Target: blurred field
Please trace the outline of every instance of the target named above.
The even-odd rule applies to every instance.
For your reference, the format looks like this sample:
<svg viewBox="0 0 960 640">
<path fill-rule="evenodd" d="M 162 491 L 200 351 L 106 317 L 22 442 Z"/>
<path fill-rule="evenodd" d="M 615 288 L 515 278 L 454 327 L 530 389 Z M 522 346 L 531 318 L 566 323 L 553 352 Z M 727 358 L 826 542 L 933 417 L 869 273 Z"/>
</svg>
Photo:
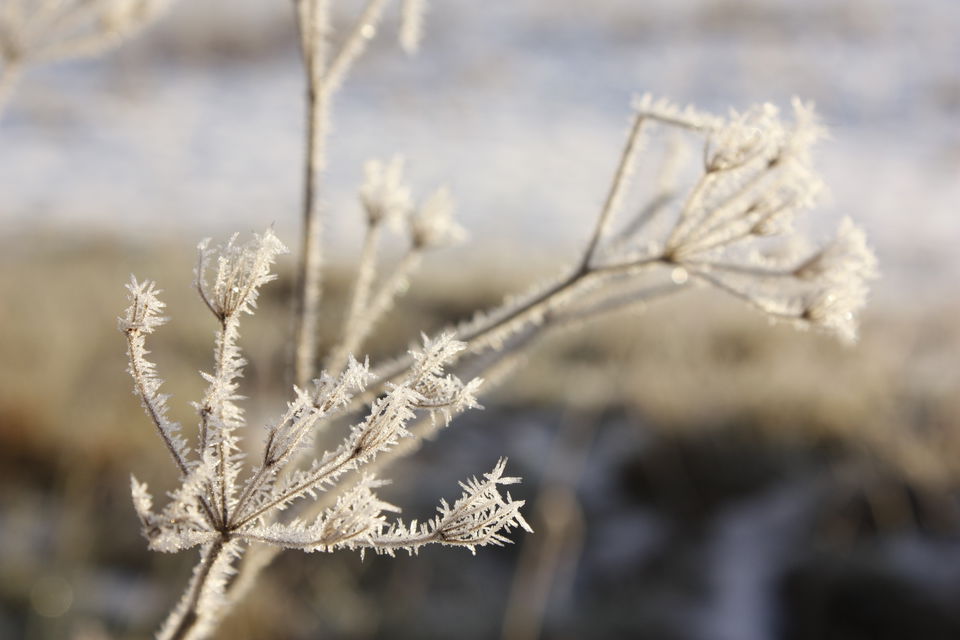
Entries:
<svg viewBox="0 0 960 640">
<path fill-rule="evenodd" d="M 584 589 L 562 629 L 592 622 L 598 590 L 614 578 L 611 554 L 621 563 L 639 553 L 630 583 L 652 598 L 660 587 L 636 535 L 657 538 L 655 522 L 664 517 L 677 532 L 667 539 L 678 563 L 695 551 L 680 541 L 748 497 L 798 482 L 821 497 L 811 503 L 784 497 L 787 510 L 806 504 L 805 524 L 829 549 L 882 535 L 935 531 L 950 537 L 960 532 L 952 496 L 957 484 L 960 421 L 955 362 L 960 346 L 955 308 L 912 310 L 874 308 L 867 317 L 860 346 L 846 349 L 821 336 L 775 325 L 723 298 L 693 293 L 550 338 L 535 348 L 527 363 L 486 401 L 488 410 L 463 417 L 398 474 L 397 502 L 427 511 L 435 492 L 505 452 L 528 480 L 522 492 L 532 498 L 544 474 L 555 473 L 545 459 L 570 421 L 589 423 L 586 442 L 596 442 L 584 476 L 569 478 L 589 515 L 588 535 L 614 537 L 585 555 L 572 589 Z M 193 412 L 186 404 L 201 388 L 198 370 L 207 366 L 213 329 L 191 288 L 191 247 L 167 239 L 148 244 L 113 238 L 34 236 L 5 241 L 0 272 L 0 363 L 0 502 L 0 635 L 7 637 L 135 637 L 146 632 L 181 585 L 191 557 L 160 557 L 143 549 L 126 492 L 130 471 L 158 486 L 171 486 L 166 459 L 130 390 L 115 317 L 124 304 L 122 286 L 131 271 L 162 283 L 172 319 L 152 345 L 173 397 L 174 416 L 191 425 Z M 487 552 L 481 562 L 446 550 L 395 561 L 338 556 L 281 559 L 256 596 L 220 637 L 307 637 L 319 623 L 334 637 L 444 637 L 459 616 L 478 615 L 474 637 L 491 637 L 502 615 L 515 551 Z M 373 355 L 400 350 L 417 332 L 465 317 L 546 274 L 549 264 L 517 269 L 454 272 L 439 258 L 377 336 Z M 282 403 L 290 281 L 286 275 L 271 286 L 244 334 L 251 364 L 245 385 L 253 426 L 264 422 Z M 654 639 L 659 622 L 629 616 L 630 599 L 605 614 Z M 337 269 L 328 285 L 328 323 L 333 327 L 349 274 Z M 453 589 L 447 616 L 429 612 L 434 598 Z M 467 607 L 479 587 L 500 595 Z M 56 608 L 62 581 L 72 594 L 63 611 Z M 631 508 L 650 522 L 626 525 Z"/>
<path fill-rule="evenodd" d="M 671 431 L 721 429 L 733 423 L 756 426 L 758 433 L 774 438 L 823 438 L 883 445 L 886 440 L 928 442 L 941 451 L 960 415 L 960 403 L 953 392 L 960 382 L 952 361 L 960 351 L 960 327 L 953 321 L 959 310 L 948 300 L 942 308 L 914 309 L 872 308 L 867 315 L 860 344 L 848 348 L 818 334 L 775 323 L 716 292 L 691 292 L 554 334 L 539 345 L 515 378 L 496 389 L 497 404 L 598 409 L 611 405 L 640 412 L 651 425 Z M 172 321 L 159 333 L 153 346 L 175 398 L 193 399 L 201 382 L 196 372 L 207 367 L 213 328 L 191 286 L 193 258 L 190 245 L 169 241 L 149 244 L 104 237 L 27 236 L 5 242 L 0 288 L 5 303 L 0 320 L 3 336 L 2 405 L 5 418 L 3 435 L 25 452 L 61 447 L 104 465 L 154 446 L 142 433 L 140 409 L 128 396 L 123 341 L 115 331 L 115 319 L 125 302 L 123 286 L 131 273 L 160 282 Z M 423 331 L 434 331 L 523 290 L 552 272 L 548 264 L 501 267 L 468 265 L 463 272 L 453 271 L 449 255 L 435 257 L 370 345 L 373 359 L 401 352 Z M 290 286 L 288 256 L 281 281 L 270 286 L 263 304 L 244 332 L 251 363 L 245 384 L 249 396 L 274 398 L 284 393 Z M 327 285 L 326 341 L 331 342 L 351 273 L 335 268 Z M 950 478 L 951 464 L 942 470 Z"/>
</svg>

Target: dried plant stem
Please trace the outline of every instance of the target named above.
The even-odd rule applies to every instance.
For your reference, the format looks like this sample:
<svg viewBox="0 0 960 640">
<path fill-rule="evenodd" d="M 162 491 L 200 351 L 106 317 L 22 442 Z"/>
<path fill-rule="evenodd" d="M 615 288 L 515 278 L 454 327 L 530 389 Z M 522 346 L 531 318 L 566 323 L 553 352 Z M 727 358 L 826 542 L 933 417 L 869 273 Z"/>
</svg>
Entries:
<svg viewBox="0 0 960 640">
<path fill-rule="evenodd" d="M 158 634 L 158 640 L 185 640 L 192 637 L 203 637 L 207 634 L 200 627 L 209 626 L 213 620 L 205 620 L 203 615 L 209 618 L 217 616 L 218 612 L 203 611 L 202 602 L 206 593 L 211 590 L 211 583 L 216 576 L 214 570 L 217 563 L 228 561 L 227 538 L 221 538 L 216 540 L 202 552 L 202 556 L 186 589 L 179 605 L 172 610 Z"/>
<path fill-rule="evenodd" d="M 774 183 L 774 187 L 778 182 L 769 180 L 769 172 L 759 172 L 750 178 L 733 193 L 728 196 L 723 202 L 718 204 L 714 209 L 690 235 L 689 240 L 694 241 L 710 236 L 714 233 L 732 216 L 736 215 L 738 205 L 766 181 Z M 782 177 L 779 182 L 782 182 Z"/>
<path fill-rule="evenodd" d="M 712 171 L 702 174 L 688 196 L 679 215 L 678 222 L 673 228 L 666 242 L 666 246 L 671 250 L 678 246 L 688 231 L 696 222 L 696 211 L 701 205 L 704 194 L 716 176 Z"/>
<path fill-rule="evenodd" d="M 322 218 L 319 198 L 320 178 L 326 167 L 331 105 L 333 97 L 353 63 L 363 52 L 367 42 L 374 34 L 381 18 L 385 0 L 370 0 L 332 62 L 327 60 L 327 36 L 330 10 L 328 0 L 299 0 L 297 15 L 307 79 L 307 143 L 304 182 L 303 209 L 303 232 L 299 267 L 294 344 L 294 381 L 303 388 L 314 376 L 317 357 L 317 334 L 322 287 Z"/>
<path fill-rule="evenodd" d="M 578 289 L 602 277 L 635 271 L 660 264 L 668 264 L 661 254 L 625 263 L 597 266 L 579 267 L 564 278 L 519 304 L 508 304 L 490 313 L 483 322 L 455 331 L 456 339 L 465 342 L 469 353 L 477 353 L 494 345 L 504 328 L 514 323 L 525 323 L 539 317 L 537 324 L 542 325 L 547 314 L 555 310 Z M 382 384 L 393 381 L 407 370 L 411 362 L 408 356 L 397 360 L 375 374 Z M 370 394 L 357 396 L 357 402 L 369 401 Z M 371 388 L 371 392 L 380 389 L 378 385 Z"/>
<path fill-rule="evenodd" d="M 344 323 L 345 333 L 351 332 L 351 328 L 368 306 L 371 292 L 377 268 L 377 257 L 382 226 L 380 222 L 373 223 L 368 227 L 360 257 L 357 275 L 353 288 L 353 298 Z"/>
<path fill-rule="evenodd" d="M 353 295 L 349 309 L 344 318 L 341 341 L 329 358 L 327 364 L 327 371 L 333 374 L 341 372 L 348 360 L 349 355 L 357 351 L 357 347 L 365 337 L 365 333 L 361 329 L 362 320 L 370 301 L 370 296 L 377 267 L 377 257 L 382 226 L 380 220 L 369 224 L 365 236 L 357 273 L 353 288 Z"/>
<path fill-rule="evenodd" d="M 375 325 L 391 308 L 399 294 L 406 285 L 409 277 L 420 262 L 423 252 L 417 248 L 412 248 L 391 271 L 387 279 L 382 283 L 377 291 L 360 310 L 347 321 L 345 336 L 330 358 L 328 370 L 334 373 L 342 371 L 350 355 L 357 352 L 369 336 Z"/>
<path fill-rule="evenodd" d="M 584 254 L 581 264 L 580 271 L 586 271 L 595 255 L 601 239 L 605 234 L 622 201 L 640 144 L 643 126 L 646 119 L 645 114 L 637 113 L 634 118 L 630 132 L 610 189 Z"/>
<path fill-rule="evenodd" d="M 332 93 L 339 88 L 354 62 L 364 52 L 367 43 L 375 34 L 381 20 L 386 0 L 368 0 L 358 19 L 337 54 L 333 59 L 322 83 L 322 90 Z"/>
<path fill-rule="evenodd" d="M 501 329 L 513 323 L 535 317 L 554 307 L 578 287 L 599 275 L 620 271 L 634 270 L 659 261 L 659 257 L 644 260 L 633 263 L 597 267 L 592 265 L 604 236 L 621 203 L 640 146 L 644 123 L 648 117 L 643 113 L 638 113 L 634 118 L 608 193 L 580 262 L 567 276 L 522 303 L 506 305 L 488 315 L 486 320 L 468 327 L 462 327 L 455 332 L 456 338 L 467 344 L 467 351 L 474 353 L 490 346 Z M 392 380 L 406 370 L 410 363 L 409 358 L 401 358 L 386 369 L 377 373 L 379 378 L 384 382 Z"/>
<path fill-rule="evenodd" d="M 298 278 L 299 285 L 295 335 L 295 362 L 294 376 L 296 384 L 304 387 L 313 376 L 317 346 L 317 331 L 322 282 L 321 277 L 322 255 L 322 220 L 318 203 L 319 176 L 325 165 L 327 135 L 330 105 L 330 96 L 318 90 L 314 74 L 310 73 L 308 77 L 307 102 L 307 144 L 304 183 L 303 206 L 303 233 Z M 303 52 L 312 60 L 306 64 L 311 70 L 323 64 L 316 49 Z"/>
<path fill-rule="evenodd" d="M 439 192 L 417 209 L 401 179 L 401 162 L 368 164 L 368 180 L 359 193 L 370 223 L 340 343 L 327 361 L 328 370 L 314 378 L 319 302 L 322 228 L 318 195 L 320 178 L 326 166 L 331 99 L 378 26 L 386 0 L 369 0 L 335 55 L 327 59 L 329 0 L 298 0 L 297 13 L 307 78 L 307 135 L 304 192 L 304 234 L 299 276 L 294 398 L 271 426 L 260 464 L 245 471 L 237 429 L 246 424 L 237 387 L 245 364 L 237 344 L 240 314 L 254 311 L 260 287 L 277 277 L 270 272 L 276 257 L 287 250 L 271 230 L 242 245 L 233 238 L 215 251 L 201 242 L 196 284 L 201 298 L 220 323 L 207 391 L 200 403 L 200 460 L 192 460 L 178 425 L 166 419 L 166 399 L 153 363 L 146 359 L 145 337 L 165 322 L 164 305 L 153 282 L 127 284 L 131 304 L 118 322 L 129 341 L 130 371 L 145 408 L 180 467 L 183 483 L 157 512 L 147 486 L 131 477 L 134 506 L 151 549 L 170 553 L 202 545 L 201 559 L 184 594 L 159 634 L 161 638 L 200 638 L 210 634 L 229 607 L 240 599 L 280 548 L 328 552 L 347 549 L 389 554 L 433 544 L 475 547 L 506 544 L 511 528 L 531 529 L 518 510 L 524 505 L 498 489 L 520 481 L 504 475 L 506 460 L 501 459 L 490 472 L 461 484 L 464 494 L 452 505 L 443 500 L 431 520 L 406 522 L 389 514 L 400 509 L 379 499 L 374 491 L 385 483 L 370 474 L 418 448 L 456 414 L 477 406 L 476 391 L 484 380 L 460 375 L 495 373 L 553 329 L 576 326 L 591 317 L 704 283 L 759 307 L 770 316 L 829 330 L 846 339 L 855 339 L 854 313 L 862 306 L 875 261 L 860 230 L 848 220 L 840 226 L 836 239 L 797 265 L 794 242 L 777 255 L 749 242 L 784 233 L 780 216 L 806 204 L 819 185 L 808 169 L 808 147 L 820 134 L 810 107 L 795 102 L 796 128 L 785 128 L 769 104 L 723 120 L 642 98 L 611 182 L 584 250 L 556 280 L 443 333 L 375 372 L 353 357 L 401 293 L 427 247 L 440 246 L 455 235 L 449 196 Z M 675 116 L 706 135 L 703 173 L 679 206 L 666 238 L 636 244 L 628 241 L 672 202 L 676 189 L 662 181 L 659 195 L 618 233 L 610 229 L 622 204 L 647 122 Z M 380 224 L 401 214 L 410 222 L 411 248 L 377 283 Z M 368 404 L 367 416 L 352 424 L 342 443 L 302 467 L 299 454 L 317 430 L 358 414 Z M 553 553 L 535 584 L 534 623 L 541 616 L 558 556 Z M 785 147 L 795 152 L 786 177 L 776 176 Z M 280 512 L 308 496 L 314 503 L 298 508 L 295 519 L 280 518 Z M 513 629 L 534 633 L 536 625 L 521 616 Z M 205 264 L 218 265 L 212 287 L 204 276 Z M 233 580 L 234 566 L 245 555 L 240 576 Z M 745 246 L 759 252 L 744 257 Z"/>
<path fill-rule="evenodd" d="M 746 293 L 703 270 L 692 269 L 690 272 L 692 276 L 707 283 L 716 288 L 759 309 L 768 315 L 777 318 L 785 320 L 798 320 L 803 316 L 804 310 L 793 312 L 786 310 L 779 310 L 764 306 Z"/>
<path fill-rule="evenodd" d="M 533 327 L 518 338 L 524 347 L 528 347 L 533 341 L 544 338 L 551 329 L 559 330 L 601 314 L 617 311 L 637 303 L 667 296 L 688 289 L 689 283 L 677 284 L 670 283 L 607 299 L 585 309 L 577 309 L 555 313 L 547 313 L 539 326 Z M 367 471 L 378 474 L 398 460 L 411 455 L 418 451 L 425 441 L 430 440 L 445 426 L 445 422 L 424 416 L 409 428 L 412 436 L 401 441 L 391 449 L 383 453 L 365 467 Z M 470 375 L 485 378 L 484 390 L 489 391 L 489 375 L 506 360 L 516 357 L 518 349 L 501 349 L 481 367 L 469 370 Z M 309 519 L 334 503 L 337 496 L 348 485 L 342 485 L 323 495 L 301 516 Z M 263 549 L 272 554 L 279 551 L 272 548 Z"/>
<path fill-rule="evenodd" d="M 586 310 L 576 309 L 569 313 L 548 313 L 540 326 L 525 336 L 525 343 L 544 337 L 550 327 L 561 328 L 600 314 L 616 311 L 640 302 L 673 294 L 688 289 L 687 283 L 665 285 L 623 295 L 600 303 Z M 367 471 L 378 475 L 399 459 L 412 455 L 420 449 L 424 442 L 435 436 L 445 423 L 425 416 L 409 428 L 413 436 L 400 441 L 396 446 L 380 455 L 366 466 Z M 238 577 L 230 587 L 226 597 L 233 605 L 245 597 L 256 582 L 258 574 L 269 565 L 280 552 L 281 548 L 265 545 L 258 545 L 250 548 Z M 345 483 L 326 493 L 299 515 L 302 519 L 310 520 L 335 503 L 338 495 L 350 487 L 349 483 Z M 503 349 L 479 370 L 471 371 L 470 374 L 488 379 L 491 373 L 503 360 L 517 356 L 509 349 Z"/>
<path fill-rule="evenodd" d="M 136 361 L 131 361 L 131 371 L 135 382 L 137 394 L 141 397 L 146 411 L 156 427 L 157 431 L 173 459 L 182 476 L 188 475 L 189 469 L 181 453 L 170 438 L 164 427 L 162 413 L 156 405 L 148 389 L 144 373 Z M 128 332 L 128 343 L 132 344 L 133 332 Z"/>
</svg>

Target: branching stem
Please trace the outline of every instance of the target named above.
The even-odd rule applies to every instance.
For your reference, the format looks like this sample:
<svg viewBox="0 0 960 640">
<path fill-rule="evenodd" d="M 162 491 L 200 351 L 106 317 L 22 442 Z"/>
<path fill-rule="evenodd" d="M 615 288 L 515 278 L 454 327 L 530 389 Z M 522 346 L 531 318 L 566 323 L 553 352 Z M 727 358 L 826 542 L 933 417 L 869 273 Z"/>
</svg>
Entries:
<svg viewBox="0 0 960 640">
<path fill-rule="evenodd" d="M 329 18 L 329 5 L 327 0 L 299 0 L 297 16 L 307 80 L 307 145 L 304 171 L 303 230 L 299 268 L 294 341 L 294 382 L 304 388 L 314 376 L 317 357 L 317 334 L 319 323 L 319 309 L 322 293 L 322 218 L 319 198 L 320 178 L 326 167 L 330 112 L 333 97 L 352 65 L 363 52 L 367 41 L 373 36 L 380 21 L 386 0 L 370 0 L 338 52 L 328 64 L 326 34 Z"/>
</svg>

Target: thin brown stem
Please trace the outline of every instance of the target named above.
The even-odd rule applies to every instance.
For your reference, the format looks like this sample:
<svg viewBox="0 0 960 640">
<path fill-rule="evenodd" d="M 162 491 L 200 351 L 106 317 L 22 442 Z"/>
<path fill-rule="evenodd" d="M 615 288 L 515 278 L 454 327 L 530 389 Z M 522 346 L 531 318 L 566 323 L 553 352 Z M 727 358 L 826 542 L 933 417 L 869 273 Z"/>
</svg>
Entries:
<svg viewBox="0 0 960 640">
<path fill-rule="evenodd" d="M 377 253 L 382 225 L 380 221 L 371 221 L 367 227 L 356 277 L 352 288 L 353 295 L 349 309 L 343 320 L 341 341 L 331 354 L 327 363 L 327 371 L 334 375 L 342 371 L 347 362 L 349 356 L 362 342 L 365 337 L 361 327 L 364 323 L 363 315 L 369 311 L 370 295 L 377 268 Z"/>
<path fill-rule="evenodd" d="M 704 271 L 690 268 L 690 273 L 695 277 L 706 282 L 730 295 L 735 297 L 743 301 L 773 317 L 789 320 L 799 320 L 803 318 L 802 313 L 792 313 L 788 311 L 780 311 L 761 304 L 746 293 L 728 284 L 722 280 Z"/>
<path fill-rule="evenodd" d="M 341 373 L 351 354 L 359 351 L 376 324 L 388 312 L 403 289 L 406 282 L 419 263 L 422 256 L 422 250 L 414 246 L 391 270 L 389 275 L 358 315 L 353 318 L 344 338 L 334 351 L 329 362 L 329 373 L 336 374 Z"/>
<path fill-rule="evenodd" d="M 678 219 L 669 236 L 666 244 L 667 250 L 673 250 L 681 243 L 684 236 L 695 220 L 694 216 L 697 208 L 701 204 L 704 193 L 714 179 L 716 174 L 714 173 L 704 173 L 700 177 L 688 196 L 680 212 Z"/>
<path fill-rule="evenodd" d="M 182 640 L 189 637 L 196 626 L 201 620 L 200 601 L 211 577 L 213 567 L 225 551 L 225 540 L 221 538 L 216 540 L 204 554 L 191 580 L 183 597 L 183 604 L 172 611 L 163 628 L 171 630 L 168 635 L 163 636 L 164 640 Z"/>
<path fill-rule="evenodd" d="M 635 117 L 610 188 L 600 214 L 597 219 L 594 230 L 585 250 L 580 266 L 580 271 L 586 271 L 595 255 L 599 244 L 605 233 L 622 200 L 639 146 L 643 127 L 646 117 L 638 112 Z"/>
<path fill-rule="evenodd" d="M 299 286 L 296 318 L 294 378 L 297 385 L 305 386 L 313 376 L 315 365 L 319 308 L 322 292 L 321 268 L 322 264 L 322 221 L 318 204 L 319 174 L 324 167 L 329 107 L 328 97 L 318 93 L 312 74 L 308 74 L 307 107 L 307 143 L 303 199 L 303 232 L 298 277 Z M 312 67 L 320 63 L 314 61 Z"/>
<path fill-rule="evenodd" d="M 345 469 L 349 469 L 349 465 L 357 459 L 357 451 L 345 449 L 340 454 L 324 467 L 318 470 L 280 495 L 276 496 L 268 502 L 257 507 L 251 513 L 244 515 L 238 514 L 233 528 L 240 528 L 269 511 L 293 499 L 306 489 L 314 485 L 319 486 L 329 478 L 337 475 Z"/>
<path fill-rule="evenodd" d="M 455 338 L 466 343 L 465 353 L 475 353 L 488 347 L 490 338 L 498 333 L 503 327 L 535 315 L 544 313 L 557 306 L 558 302 L 578 286 L 591 279 L 634 270 L 662 262 L 662 256 L 655 256 L 617 264 L 598 266 L 588 266 L 585 271 L 577 270 L 532 297 L 519 305 L 502 307 L 490 314 L 487 320 L 473 327 L 458 329 L 455 333 Z M 383 383 L 393 381 L 409 367 L 411 360 L 409 356 L 398 359 L 376 374 L 380 384 L 372 388 L 376 391 Z M 357 397 L 356 402 L 370 401 L 370 394 L 365 394 Z"/>
<path fill-rule="evenodd" d="M 374 34 L 381 18 L 385 0 L 370 0 L 338 52 L 328 64 L 326 33 L 329 19 L 329 7 L 326 0 L 302 0 L 297 13 L 307 80 L 307 145 L 304 172 L 303 217 L 303 233 L 299 268 L 294 341 L 294 382 L 304 388 L 314 376 L 317 357 L 317 334 L 319 323 L 319 308 L 322 295 L 322 218 L 319 200 L 320 178 L 326 167 L 329 122 L 332 99 L 352 65 L 365 49 L 366 43 Z"/>
<path fill-rule="evenodd" d="M 170 425 L 163 417 L 160 409 L 155 403 L 154 399 L 150 394 L 147 387 L 146 376 L 141 367 L 140 361 L 135 357 L 130 357 L 130 368 L 137 392 L 142 401 L 146 411 L 161 438 L 172 457 L 182 476 L 186 477 L 189 473 L 187 462 L 168 435 L 167 430 Z M 133 343 L 134 337 L 140 333 L 135 330 L 127 330 L 128 349 L 132 352 L 134 348 Z"/>
</svg>

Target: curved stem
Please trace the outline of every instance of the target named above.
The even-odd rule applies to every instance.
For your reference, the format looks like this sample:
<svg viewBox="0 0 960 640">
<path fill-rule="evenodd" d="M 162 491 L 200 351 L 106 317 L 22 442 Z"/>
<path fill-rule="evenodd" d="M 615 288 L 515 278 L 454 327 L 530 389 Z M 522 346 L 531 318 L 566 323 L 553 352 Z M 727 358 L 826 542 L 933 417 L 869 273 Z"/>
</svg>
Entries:
<svg viewBox="0 0 960 640">
<path fill-rule="evenodd" d="M 627 183 L 639 146 L 643 125 L 646 120 L 645 114 L 636 114 L 608 194 L 586 249 L 580 265 L 580 270 L 586 270 L 597 252 L 597 248 L 621 202 Z"/>
<path fill-rule="evenodd" d="M 213 630 L 209 628 L 210 619 L 216 619 L 220 610 L 205 610 L 204 602 L 205 596 L 214 586 L 214 579 L 222 576 L 214 569 L 218 563 L 230 561 L 227 538 L 219 538 L 203 552 L 200 563 L 195 567 L 193 575 L 180 601 L 167 618 L 157 635 L 159 640 L 184 640 L 190 638 L 197 640 Z"/>
</svg>

